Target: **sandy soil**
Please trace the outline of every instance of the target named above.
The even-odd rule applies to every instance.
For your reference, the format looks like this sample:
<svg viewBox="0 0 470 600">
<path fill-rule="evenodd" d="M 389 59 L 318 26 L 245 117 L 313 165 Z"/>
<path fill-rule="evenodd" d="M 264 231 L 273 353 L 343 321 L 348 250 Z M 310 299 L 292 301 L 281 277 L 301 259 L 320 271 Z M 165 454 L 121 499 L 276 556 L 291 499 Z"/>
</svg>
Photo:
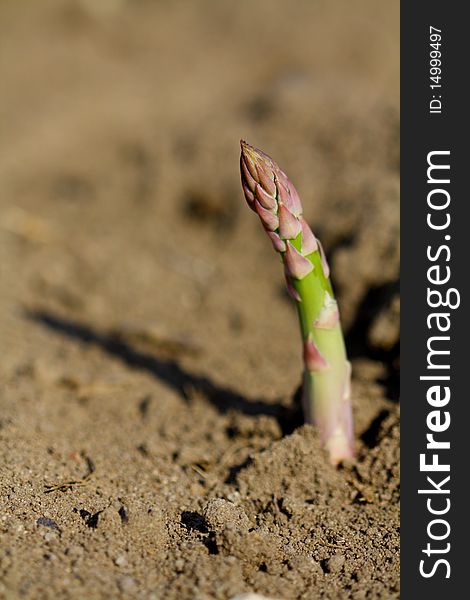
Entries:
<svg viewBox="0 0 470 600">
<path fill-rule="evenodd" d="M 301 0 L 214 1 L 87 0 L 1 1 L 0 6 L 0 288 L 0 597 L 11 599 L 227 599 L 248 590 L 279 599 L 352 599 L 399 598 L 398 289 L 398 2 Z M 281 269 L 254 216 L 245 206 L 238 181 L 238 139 L 242 137 L 265 150 L 287 171 L 302 195 L 308 221 L 326 246 L 347 334 L 347 344 L 352 361 L 358 464 L 335 471 L 326 462 L 313 428 L 302 424 L 297 392 L 302 362 L 295 310 L 284 290 Z"/>
</svg>

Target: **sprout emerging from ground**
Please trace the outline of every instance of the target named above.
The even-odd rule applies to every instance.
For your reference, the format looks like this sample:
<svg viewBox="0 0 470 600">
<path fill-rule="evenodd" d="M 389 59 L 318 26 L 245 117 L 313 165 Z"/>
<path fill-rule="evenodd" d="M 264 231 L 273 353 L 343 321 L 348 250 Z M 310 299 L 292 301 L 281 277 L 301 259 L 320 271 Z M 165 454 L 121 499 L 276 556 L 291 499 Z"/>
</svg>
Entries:
<svg viewBox="0 0 470 600">
<path fill-rule="evenodd" d="M 353 458 L 354 446 L 350 388 L 351 367 L 347 358 L 337 305 L 329 278 L 329 267 L 320 241 L 316 238 L 302 215 L 302 205 L 297 191 L 286 175 L 270 157 L 241 140 L 241 157 L 240 161 L 242 186 L 249 207 L 257 213 L 274 248 L 282 257 L 288 292 L 296 303 L 302 332 L 304 368 L 302 399 L 305 420 L 318 426 L 322 442 L 329 454 L 331 462 L 335 465 Z"/>
</svg>

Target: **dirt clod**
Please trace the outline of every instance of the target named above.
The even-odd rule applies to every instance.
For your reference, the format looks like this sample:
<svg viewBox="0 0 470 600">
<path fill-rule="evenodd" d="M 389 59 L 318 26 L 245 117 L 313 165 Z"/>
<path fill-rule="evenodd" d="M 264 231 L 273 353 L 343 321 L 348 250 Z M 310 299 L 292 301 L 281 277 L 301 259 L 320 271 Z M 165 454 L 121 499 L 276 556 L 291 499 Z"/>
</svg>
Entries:
<svg viewBox="0 0 470 600">
<path fill-rule="evenodd" d="M 210 529 L 218 533 L 228 526 L 232 528 L 235 528 L 239 531 L 246 531 L 250 525 L 249 520 L 243 509 L 228 501 L 221 498 L 210 500 L 204 508 L 204 517 Z"/>
<path fill-rule="evenodd" d="M 340 571 L 343 567 L 346 559 L 344 555 L 345 554 L 337 553 L 326 561 L 326 568 L 327 572 L 332 573 L 336 573 Z"/>
</svg>

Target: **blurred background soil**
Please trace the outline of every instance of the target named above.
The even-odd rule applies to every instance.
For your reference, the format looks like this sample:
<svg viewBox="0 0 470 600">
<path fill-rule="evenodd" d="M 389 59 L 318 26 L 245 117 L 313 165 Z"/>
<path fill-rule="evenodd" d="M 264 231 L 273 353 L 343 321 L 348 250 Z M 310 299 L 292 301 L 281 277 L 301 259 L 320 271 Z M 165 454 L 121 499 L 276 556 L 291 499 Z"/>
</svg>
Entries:
<svg viewBox="0 0 470 600">
<path fill-rule="evenodd" d="M 278 599 L 355 599 L 399 597 L 398 342 L 399 43 L 398 2 L 330 0 L 187 0 L 0 0 L 0 597 L 10 599 L 226 599 L 251 590 Z M 313 427 L 303 426 L 297 398 L 301 360 L 295 308 L 285 293 L 281 268 L 254 215 L 246 207 L 238 180 L 238 141 L 242 137 L 272 155 L 292 179 L 302 196 L 308 221 L 327 249 L 353 364 L 353 392 L 358 454 L 357 465 L 335 471 L 326 463 Z"/>
</svg>

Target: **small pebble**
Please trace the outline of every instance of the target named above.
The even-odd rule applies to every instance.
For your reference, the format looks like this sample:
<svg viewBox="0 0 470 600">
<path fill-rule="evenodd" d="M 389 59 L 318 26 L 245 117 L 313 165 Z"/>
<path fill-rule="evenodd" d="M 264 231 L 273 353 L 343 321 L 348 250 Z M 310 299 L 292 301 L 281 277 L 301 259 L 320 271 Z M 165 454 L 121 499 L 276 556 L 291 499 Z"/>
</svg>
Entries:
<svg viewBox="0 0 470 600">
<path fill-rule="evenodd" d="M 289 559 L 289 563 L 292 569 L 302 575 L 307 576 L 313 574 L 319 575 L 319 576 L 323 575 L 323 571 L 321 567 L 320 563 L 316 562 L 313 558 L 307 556 L 297 555 Z"/>
<path fill-rule="evenodd" d="M 130 592 L 136 589 L 136 583 L 135 581 L 132 577 L 128 576 L 123 576 L 125 577 L 121 577 L 118 581 L 118 586 L 120 590 L 124 593 Z"/>
<path fill-rule="evenodd" d="M 327 560 L 326 565 L 327 571 L 331 573 L 335 573 L 340 572 L 345 562 L 345 557 L 342 553 L 338 553 L 333 556 Z"/>
<path fill-rule="evenodd" d="M 175 562 L 175 571 L 179 573 L 181 573 L 184 569 L 184 564 L 185 564 L 183 559 L 177 559 Z"/>
<path fill-rule="evenodd" d="M 125 554 L 122 554 L 115 558 L 114 562 L 116 566 L 122 567 L 126 565 L 127 563 L 127 558 Z"/>
<path fill-rule="evenodd" d="M 36 524 L 54 529 L 59 530 L 57 523 L 53 520 L 49 518 L 45 517 L 41 517 L 37 519 Z"/>
</svg>

